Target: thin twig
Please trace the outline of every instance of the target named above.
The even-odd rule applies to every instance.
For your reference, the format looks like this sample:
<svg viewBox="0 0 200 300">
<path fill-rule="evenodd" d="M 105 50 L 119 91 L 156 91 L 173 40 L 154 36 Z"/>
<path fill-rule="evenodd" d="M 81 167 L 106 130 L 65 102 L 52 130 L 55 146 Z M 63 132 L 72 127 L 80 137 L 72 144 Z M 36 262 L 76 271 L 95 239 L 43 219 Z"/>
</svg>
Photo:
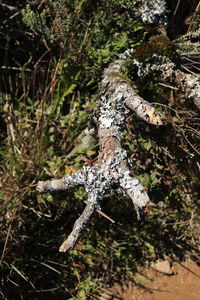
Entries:
<svg viewBox="0 0 200 300">
<path fill-rule="evenodd" d="M 103 212 L 100 210 L 96 210 L 97 212 L 105 218 L 109 220 L 111 223 L 115 223 L 115 221 Z"/>
<path fill-rule="evenodd" d="M 178 90 L 178 88 L 177 87 L 173 87 L 173 86 L 162 83 L 157 83 L 160 85 L 174 90 Z"/>
<path fill-rule="evenodd" d="M 4 245 L 3 250 L 0 261 L 0 266 L 2 264 L 5 254 L 7 245 L 8 243 L 8 241 L 10 234 L 12 226 L 12 224 L 10 224 L 8 228 L 8 233 L 7 231 L 6 239 Z"/>
<path fill-rule="evenodd" d="M 174 17 L 177 13 L 181 0 L 178 0 L 178 2 L 174 11 L 173 15 Z"/>
</svg>

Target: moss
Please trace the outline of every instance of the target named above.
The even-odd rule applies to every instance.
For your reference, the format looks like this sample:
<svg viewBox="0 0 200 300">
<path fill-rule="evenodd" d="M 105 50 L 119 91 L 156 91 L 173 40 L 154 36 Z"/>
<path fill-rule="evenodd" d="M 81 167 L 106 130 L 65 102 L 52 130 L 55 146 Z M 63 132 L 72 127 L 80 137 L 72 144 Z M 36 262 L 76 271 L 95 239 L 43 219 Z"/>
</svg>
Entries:
<svg viewBox="0 0 200 300">
<path fill-rule="evenodd" d="M 134 58 L 138 60 L 139 61 L 143 61 L 148 58 L 155 54 L 166 56 L 172 59 L 174 56 L 176 52 L 175 51 L 175 47 L 174 45 L 168 37 L 164 35 L 154 35 L 147 41 L 141 44 L 136 50 L 135 55 L 134 53 Z"/>
</svg>

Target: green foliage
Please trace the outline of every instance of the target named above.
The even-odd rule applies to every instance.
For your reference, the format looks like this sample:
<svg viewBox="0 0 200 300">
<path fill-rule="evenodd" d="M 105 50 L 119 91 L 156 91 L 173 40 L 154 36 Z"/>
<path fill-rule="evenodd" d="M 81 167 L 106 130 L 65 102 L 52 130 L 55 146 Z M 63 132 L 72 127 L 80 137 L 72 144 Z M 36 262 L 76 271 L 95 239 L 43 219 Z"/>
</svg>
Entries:
<svg viewBox="0 0 200 300">
<path fill-rule="evenodd" d="M 95 62 L 98 66 L 109 62 L 113 60 L 119 53 L 131 47 L 135 47 L 143 41 L 145 34 L 144 28 L 140 24 L 137 19 L 129 18 L 127 11 L 117 16 L 113 15 L 113 18 L 109 18 L 109 11 L 103 10 L 98 14 L 96 16 L 93 23 L 97 25 L 91 32 L 92 40 L 92 46 L 89 52 L 90 56 Z M 113 7 L 114 11 L 116 10 L 116 7 Z"/>
<path fill-rule="evenodd" d="M 27 4 L 25 8 L 22 11 L 22 20 L 26 26 L 30 28 L 35 34 L 41 36 L 43 39 L 48 41 L 49 40 L 53 42 L 53 36 L 50 30 L 47 25 L 47 15 L 45 10 L 44 10 L 40 13 L 36 12 L 36 13 L 31 9 L 30 4 Z"/>
</svg>

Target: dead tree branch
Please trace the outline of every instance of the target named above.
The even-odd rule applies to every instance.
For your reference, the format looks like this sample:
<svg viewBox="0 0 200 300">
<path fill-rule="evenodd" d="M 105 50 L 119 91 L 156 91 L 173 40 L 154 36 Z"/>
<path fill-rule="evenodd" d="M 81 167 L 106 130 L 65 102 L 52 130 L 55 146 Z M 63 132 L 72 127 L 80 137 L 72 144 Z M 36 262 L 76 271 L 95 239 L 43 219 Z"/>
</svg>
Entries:
<svg viewBox="0 0 200 300">
<path fill-rule="evenodd" d="M 120 57 L 109 65 L 104 71 L 102 79 L 99 86 L 98 99 L 98 116 L 96 120 L 100 148 L 97 163 L 92 166 L 86 166 L 81 170 L 73 174 L 68 175 L 60 179 L 55 179 L 38 182 L 37 190 L 41 192 L 65 190 L 79 185 L 84 186 L 88 195 L 88 199 L 84 211 L 75 223 L 71 233 L 61 246 L 59 251 L 64 252 L 70 249 L 74 246 L 93 213 L 97 210 L 100 210 L 100 204 L 102 199 L 106 193 L 116 186 L 130 197 L 139 217 L 140 208 L 142 209 L 147 205 L 149 198 L 144 187 L 136 178 L 132 176 L 129 166 L 128 155 L 121 145 L 122 133 L 127 115 L 132 111 L 146 122 L 156 125 L 162 125 L 162 121 L 160 116 L 150 104 L 137 94 L 136 90 L 132 87 L 128 81 L 124 79 L 121 73 L 121 68 L 126 58 L 132 54 L 134 50 L 130 50 L 124 52 Z M 164 81 L 171 81 L 179 86 L 186 92 L 188 96 L 196 99 L 195 103 L 199 101 L 199 82 L 197 78 L 189 74 L 186 74 L 176 69 L 174 64 L 169 60 L 162 56 L 153 56 L 147 61 L 140 63 L 134 59 L 132 64 L 137 66 L 137 72 L 139 77 L 146 73 L 152 73 L 157 72 Z M 145 22 L 153 24 L 157 24 L 165 28 L 166 24 L 166 6 L 164 0 L 154 0 L 150 1 L 137 1 L 142 3 L 140 10 L 141 19 Z"/>
<path fill-rule="evenodd" d="M 97 121 L 100 149 L 97 163 L 91 167 L 85 167 L 76 173 L 68 175 L 61 179 L 56 180 L 40 181 L 37 188 L 39 192 L 66 190 L 75 186 L 80 185 L 84 186 L 88 196 L 87 204 L 82 214 L 75 223 L 72 231 L 66 241 L 61 246 L 59 250 L 63 252 L 73 247 L 80 235 L 81 231 L 86 225 L 94 211 L 100 208 L 100 202 L 106 192 L 110 191 L 115 183 L 131 198 L 139 217 L 139 209 L 143 208 L 147 205 L 149 198 L 144 188 L 138 180 L 132 176 L 129 168 L 127 152 L 121 147 L 122 131 L 125 119 L 130 110 L 134 111 L 137 115 L 149 123 L 159 125 L 163 124 L 159 115 L 149 103 L 141 98 L 126 80 L 122 79 L 120 69 L 124 61 L 123 59 L 118 59 L 112 63 L 105 69 L 101 83 L 99 87 L 99 98 L 98 102 L 99 114 Z"/>
</svg>

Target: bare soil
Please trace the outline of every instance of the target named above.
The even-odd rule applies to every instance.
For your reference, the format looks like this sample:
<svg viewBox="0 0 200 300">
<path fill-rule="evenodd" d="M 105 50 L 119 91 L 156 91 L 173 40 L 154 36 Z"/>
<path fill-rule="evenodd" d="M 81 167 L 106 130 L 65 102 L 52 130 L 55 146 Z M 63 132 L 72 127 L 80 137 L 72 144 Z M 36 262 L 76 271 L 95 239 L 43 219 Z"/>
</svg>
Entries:
<svg viewBox="0 0 200 300">
<path fill-rule="evenodd" d="M 124 284 L 115 284 L 112 288 L 104 290 L 101 294 L 100 300 L 167 300 L 200 300 L 200 266 L 190 261 L 191 262 L 179 263 L 174 263 L 172 268 L 173 274 L 171 275 L 165 275 L 151 269 L 146 270 L 146 271 L 139 274 L 139 272 L 135 278 L 134 276 L 134 281 L 137 282 L 137 285 L 132 282 L 128 282 Z"/>
</svg>

